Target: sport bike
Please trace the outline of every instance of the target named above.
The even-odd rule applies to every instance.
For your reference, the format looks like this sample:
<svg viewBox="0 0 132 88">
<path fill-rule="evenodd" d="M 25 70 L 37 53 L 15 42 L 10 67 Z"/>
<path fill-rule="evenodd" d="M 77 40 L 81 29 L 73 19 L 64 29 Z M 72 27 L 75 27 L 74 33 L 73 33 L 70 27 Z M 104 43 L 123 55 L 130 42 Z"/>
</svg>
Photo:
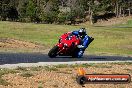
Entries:
<svg viewBox="0 0 132 88">
<path fill-rule="evenodd" d="M 61 35 L 59 40 L 57 44 L 49 51 L 48 56 L 52 58 L 56 57 L 57 56 L 67 56 L 78 57 L 76 56 L 78 51 L 79 51 L 79 48 L 77 46 L 81 43 L 81 39 L 78 37 L 70 33 L 66 33 L 62 35 Z M 90 38 L 89 44 L 95 39 L 91 37 Z"/>
</svg>

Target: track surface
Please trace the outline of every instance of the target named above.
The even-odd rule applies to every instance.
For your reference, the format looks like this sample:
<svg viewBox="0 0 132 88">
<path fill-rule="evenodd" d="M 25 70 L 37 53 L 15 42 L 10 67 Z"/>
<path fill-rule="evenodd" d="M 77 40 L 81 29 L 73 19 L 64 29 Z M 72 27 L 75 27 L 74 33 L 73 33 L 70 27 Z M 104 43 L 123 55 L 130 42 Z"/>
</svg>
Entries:
<svg viewBox="0 0 132 88">
<path fill-rule="evenodd" d="M 52 65 L 61 64 L 68 64 L 83 63 L 97 63 L 112 62 L 132 62 L 132 57 L 128 57 L 116 56 L 102 56 L 88 55 L 84 55 L 84 57 L 83 58 L 79 58 L 63 57 L 50 58 L 46 55 L 48 54 L 32 53 L 33 54 L 29 53 L 31 54 L 26 53 L 28 54 L 24 53 L 0 53 L 0 66 L 1 68 L 4 67 L 10 68 L 20 66 L 26 67 L 29 66 L 34 66 L 49 65 L 54 64 Z"/>
</svg>

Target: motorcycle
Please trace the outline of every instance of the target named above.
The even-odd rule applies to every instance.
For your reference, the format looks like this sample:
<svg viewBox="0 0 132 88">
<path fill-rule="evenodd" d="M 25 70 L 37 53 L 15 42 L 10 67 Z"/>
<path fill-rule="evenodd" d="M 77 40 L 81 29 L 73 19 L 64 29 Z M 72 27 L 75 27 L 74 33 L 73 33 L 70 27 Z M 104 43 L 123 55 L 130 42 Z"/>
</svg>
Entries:
<svg viewBox="0 0 132 88">
<path fill-rule="evenodd" d="M 61 36 L 58 43 L 49 51 L 48 56 L 51 58 L 53 58 L 57 56 L 57 55 L 62 56 L 68 56 L 77 57 L 76 54 L 79 50 L 79 48 L 77 46 L 81 43 L 81 39 L 78 37 L 70 33 L 66 33 L 62 35 Z M 91 37 L 90 40 L 89 44 L 95 39 Z"/>
</svg>

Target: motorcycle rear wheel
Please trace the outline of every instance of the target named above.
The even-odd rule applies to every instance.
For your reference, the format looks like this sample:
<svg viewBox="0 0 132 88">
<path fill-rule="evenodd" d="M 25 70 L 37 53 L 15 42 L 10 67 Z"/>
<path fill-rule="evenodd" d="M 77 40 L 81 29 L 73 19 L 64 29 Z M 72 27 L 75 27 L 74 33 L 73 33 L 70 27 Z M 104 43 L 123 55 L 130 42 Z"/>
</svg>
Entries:
<svg viewBox="0 0 132 88">
<path fill-rule="evenodd" d="M 48 56 L 51 58 L 53 58 L 57 56 L 57 54 L 59 47 L 57 46 L 55 46 L 49 51 Z"/>
</svg>

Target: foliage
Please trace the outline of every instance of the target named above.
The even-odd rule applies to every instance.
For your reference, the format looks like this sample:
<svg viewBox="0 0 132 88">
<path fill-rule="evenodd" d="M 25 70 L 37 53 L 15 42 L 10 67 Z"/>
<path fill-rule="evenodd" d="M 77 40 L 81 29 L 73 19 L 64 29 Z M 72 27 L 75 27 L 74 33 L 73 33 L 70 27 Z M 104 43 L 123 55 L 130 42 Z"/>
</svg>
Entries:
<svg viewBox="0 0 132 88">
<path fill-rule="evenodd" d="M 34 0 L 29 0 L 27 5 L 26 12 L 26 16 L 30 18 L 30 21 L 34 21 L 34 19 L 36 15 L 36 7 L 34 2 L 32 1 Z"/>
<path fill-rule="evenodd" d="M 72 24 L 76 23 L 76 19 L 80 19 L 84 18 L 84 20 L 86 16 L 90 16 L 89 20 L 95 19 L 101 14 L 105 14 L 111 12 L 111 13 L 115 13 L 117 17 L 131 15 L 130 10 L 128 11 L 132 6 L 131 7 L 132 2 L 131 2 L 127 0 L 1 0 L 0 3 L 0 20 L 6 20 L 17 21 L 28 22 L 32 22 L 51 23 L 64 23 L 67 21 L 71 21 L 71 25 Z M 65 10 L 68 9 L 69 11 Z M 103 17 L 105 17 L 104 15 Z M 106 19 L 108 19 L 107 17 Z M 68 12 L 65 12 L 66 11 Z"/>
</svg>

